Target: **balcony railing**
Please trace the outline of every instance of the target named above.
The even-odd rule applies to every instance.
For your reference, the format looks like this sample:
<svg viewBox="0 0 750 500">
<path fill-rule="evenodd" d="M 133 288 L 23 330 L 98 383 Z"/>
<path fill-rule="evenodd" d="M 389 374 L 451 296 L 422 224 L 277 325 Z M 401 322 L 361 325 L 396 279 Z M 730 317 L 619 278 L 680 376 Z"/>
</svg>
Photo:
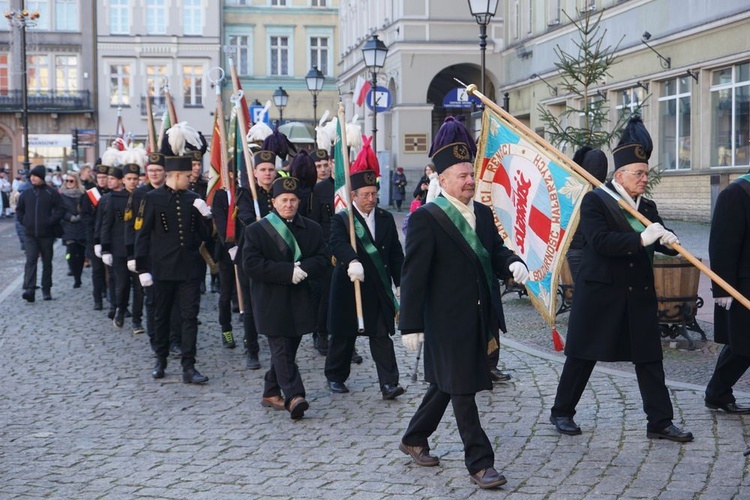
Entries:
<svg viewBox="0 0 750 500">
<path fill-rule="evenodd" d="M 28 93 L 28 110 L 33 113 L 46 112 L 93 112 L 93 107 L 90 92 L 86 90 L 80 91 L 32 91 Z M 18 112 L 22 111 L 22 92 L 19 90 L 9 90 L 4 92 L 0 92 L 0 112 Z"/>
</svg>

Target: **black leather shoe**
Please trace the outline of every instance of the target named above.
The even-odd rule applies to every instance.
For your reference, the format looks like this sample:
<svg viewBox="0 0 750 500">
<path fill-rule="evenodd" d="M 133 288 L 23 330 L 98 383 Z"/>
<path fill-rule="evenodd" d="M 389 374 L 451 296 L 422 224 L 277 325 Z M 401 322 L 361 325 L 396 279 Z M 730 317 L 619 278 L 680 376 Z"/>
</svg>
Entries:
<svg viewBox="0 0 750 500">
<path fill-rule="evenodd" d="M 181 347 L 176 345 L 172 345 L 170 348 L 170 355 L 174 358 L 181 358 L 182 354 Z"/>
<path fill-rule="evenodd" d="M 738 405 L 736 402 L 722 403 L 716 403 L 705 399 L 705 404 L 707 408 L 714 410 L 721 410 L 727 413 L 732 414 L 750 414 L 750 407 Z"/>
<path fill-rule="evenodd" d="M 248 353 L 247 355 L 246 364 L 246 368 L 251 370 L 255 370 L 260 369 L 261 366 L 258 357 L 258 353 Z"/>
<path fill-rule="evenodd" d="M 43 300 L 47 301 L 52 300 L 52 298 L 50 290 L 42 290 Z"/>
<path fill-rule="evenodd" d="M 99 302 L 95 302 L 94 309 L 94 310 L 99 311 L 103 310 L 103 305 L 101 301 L 97 301 Z"/>
<path fill-rule="evenodd" d="M 34 290 L 25 290 L 22 295 L 22 298 L 28 302 L 32 304 L 35 300 L 35 294 Z"/>
<path fill-rule="evenodd" d="M 582 432 L 580 428 L 574 421 L 572 417 L 562 416 L 556 417 L 551 415 L 550 421 L 555 427 L 557 431 L 563 434 L 568 435 L 580 435 Z"/>
<path fill-rule="evenodd" d="M 113 320 L 113 325 L 117 328 L 122 328 L 124 324 L 124 316 L 123 314 L 118 312 L 115 316 Z"/>
<path fill-rule="evenodd" d="M 694 440 L 692 433 L 684 430 L 672 424 L 660 431 L 651 431 L 647 430 L 647 438 L 654 439 L 664 439 L 677 442 L 689 442 Z"/>
<path fill-rule="evenodd" d="M 289 408 L 290 416 L 292 420 L 296 420 L 301 419 L 304 415 L 305 411 L 309 410 L 309 404 L 304 397 L 300 396 L 296 396 L 290 401 Z"/>
<path fill-rule="evenodd" d="M 108 319 L 113 320 L 115 317 L 116 313 L 116 309 L 114 308 L 110 308 L 107 314 Z"/>
<path fill-rule="evenodd" d="M 353 363 L 360 364 L 363 362 L 363 358 L 360 356 L 355 348 L 353 351 L 351 361 Z"/>
<path fill-rule="evenodd" d="M 183 382 L 187 384 L 201 384 L 206 383 L 209 379 L 205 376 L 201 374 L 194 367 L 191 367 L 183 369 L 182 378 Z"/>
<path fill-rule="evenodd" d="M 327 356 L 328 345 L 328 341 L 327 334 L 315 333 L 313 340 L 315 349 L 323 356 Z"/>
<path fill-rule="evenodd" d="M 382 395 L 384 400 L 393 400 L 397 397 L 405 393 L 405 389 L 397 384 L 396 385 L 384 384 L 382 387 Z"/>
<path fill-rule="evenodd" d="M 349 391 L 348 387 L 342 382 L 328 381 L 328 386 L 331 391 L 335 393 L 348 393 Z"/>
<path fill-rule="evenodd" d="M 167 358 L 158 358 L 155 363 L 152 373 L 152 377 L 155 379 L 160 379 L 165 377 L 165 371 L 167 364 Z"/>
<path fill-rule="evenodd" d="M 498 487 L 504 485 L 507 481 L 504 476 L 496 471 L 493 467 L 488 467 L 490 468 L 483 469 L 474 474 L 470 474 L 470 479 L 482 489 L 489 489 Z"/>
<path fill-rule="evenodd" d="M 145 331 L 141 321 L 133 321 L 132 325 L 133 329 L 133 334 L 143 334 Z"/>
<path fill-rule="evenodd" d="M 496 368 L 492 368 L 490 371 L 491 378 L 494 383 L 506 382 L 511 380 L 511 375 L 507 373 L 503 372 Z"/>
</svg>

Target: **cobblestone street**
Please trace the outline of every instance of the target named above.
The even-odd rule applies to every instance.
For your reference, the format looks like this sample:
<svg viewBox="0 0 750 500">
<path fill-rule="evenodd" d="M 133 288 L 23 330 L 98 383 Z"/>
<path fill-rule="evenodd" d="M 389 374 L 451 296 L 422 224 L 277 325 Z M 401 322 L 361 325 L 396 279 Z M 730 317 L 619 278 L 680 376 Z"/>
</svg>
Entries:
<svg viewBox="0 0 750 500">
<path fill-rule="evenodd" d="M 165 380 L 155 381 L 150 376 L 152 361 L 146 335 L 132 335 L 128 319 L 123 329 L 116 329 L 103 311 L 92 310 L 90 271 L 85 270 L 83 288 L 73 290 L 61 246 L 55 246 L 53 301 L 22 302 L 20 277 L 24 263 L 11 222 L 0 221 L 0 258 L 4 264 L 0 289 L 0 377 L 3 381 L 0 420 L 0 498 L 310 498 L 610 498 L 709 499 L 750 498 L 750 468 L 742 454 L 750 437 L 750 417 L 712 413 L 703 406 L 703 389 L 715 362 L 717 348 L 709 341 L 694 351 L 667 347 L 665 368 L 675 408 L 675 423 L 693 431 L 695 442 L 684 444 L 646 439 L 646 422 L 636 381 L 628 364 L 599 365 L 581 401 L 576 419 L 584 434 L 576 437 L 558 435 L 548 420 L 564 356 L 551 350 L 548 328 L 527 300 L 507 295 L 504 300 L 510 331 L 502 341 L 501 362 L 514 379 L 477 396 L 483 425 L 496 450 L 496 467 L 509 481 L 497 491 L 481 491 L 469 481 L 460 440 L 450 408 L 430 445 L 442 464 L 434 468 L 419 468 L 397 449 L 401 437 L 427 386 L 411 379 L 416 358 L 394 339 L 405 394 L 395 401 L 382 401 L 366 341 L 357 343 L 365 363 L 353 365 L 348 394 L 332 394 L 325 386 L 324 359 L 314 350 L 309 336 L 302 341 L 298 361 L 311 407 L 302 420 L 293 422 L 286 413 L 260 407 L 261 390 L 269 356 L 266 340 L 261 337 L 261 371 L 246 371 L 243 350 L 222 348 L 216 308 L 218 295 L 209 293 L 202 296 L 197 368 L 211 379 L 205 387 L 182 384 L 178 360 L 171 359 Z M 707 244 L 707 226 L 680 224 L 677 233 L 688 248 Z M 750 403 L 747 375 L 738 383 L 738 402 Z M 704 314 L 714 305 L 703 284 Z M 711 323 L 700 320 L 711 340 Z M 567 319 L 561 316 L 559 327 L 563 335 Z M 235 335 L 241 330 L 234 315 Z"/>
</svg>

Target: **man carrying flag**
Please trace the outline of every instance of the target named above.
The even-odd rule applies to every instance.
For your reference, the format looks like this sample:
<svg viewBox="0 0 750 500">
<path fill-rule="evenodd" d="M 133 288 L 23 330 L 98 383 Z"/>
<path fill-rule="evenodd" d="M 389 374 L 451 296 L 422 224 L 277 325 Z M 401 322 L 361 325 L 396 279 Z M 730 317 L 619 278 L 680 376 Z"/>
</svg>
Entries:
<svg viewBox="0 0 750 500">
<path fill-rule="evenodd" d="M 403 265 L 400 319 L 399 324 L 404 345 L 411 351 L 417 351 L 423 341 L 425 378 L 430 384 L 420 406 L 412 418 L 398 448 L 421 466 L 437 466 L 439 458 L 430 454 L 429 438 L 437 428 L 448 404 L 452 403 L 458 429 L 464 445 L 465 463 L 472 481 L 482 488 L 494 488 L 506 483 L 506 478 L 495 470 L 493 448 L 481 425 L 475 398 L 476 392 L 492 389 L 488 354 L 498 348 L 492 329 L 492 280 L 512 277 L 522 285 L 528 278 L 528 271 L 522 260 L 505 247 L 496 229 L 491 209 L 473 200 L 475 192 L 474 170 L 469 145 L 464 142 L 454 142 L 437 149 L 432 158 L 443 191 L 436 199 L 411 214 L 408 225 L 405 260 Z"/>
<path fill-rule="evenodd" d="M 94 168 L 95 172 L 96 186 L 86 191 L 86 196 L 81 198 L 81 216 L 86 228 L 86 255 L 90 259 L 92 272 L 91 278 L 92 282 L 92 290 L 94 301 L 94 310 L 103 310 L 103 297 L 105 293 L 105 269 L 101 257 L 101 246 L 99 246 L 99 255 L 96 254 L 95 225 L 101 199 L 109 190 L 107 186 L 107 166 L 102 164 L 99 158 Z"/>
</svg>

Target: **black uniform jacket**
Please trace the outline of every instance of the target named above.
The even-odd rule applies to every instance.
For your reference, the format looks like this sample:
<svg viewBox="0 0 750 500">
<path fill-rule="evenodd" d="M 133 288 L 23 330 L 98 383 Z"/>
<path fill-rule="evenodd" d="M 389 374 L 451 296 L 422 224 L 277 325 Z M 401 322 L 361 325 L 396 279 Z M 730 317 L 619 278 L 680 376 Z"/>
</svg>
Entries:
<svg viewBox="0 0 750 500">
<path fill-rule="evenodd" d="M 137 187 L 133 194 L 132 204 L 133 217 L 127 224 L 125 230 L 125 240 L 128 258 L 134 258 L 134 252 L 135 239 L 137 231 L 136 228 L 136 221 L 139 221 L 142 226 L 142 219 L 145 213 L 145 198 L 147 194 L 155 189 L 151 184 L 144 184 L 144 185 Z"/>
<path fill-rule="evenodd" d="M 319 182 L 314 186 L 310 201 L 310 210 L 309 217 L 319 223 L 323 231 L 324 237 L 328 242 L 330 234 L 331 220 L 334 215 L 334 203 L 335 185 L 333 177 Z"/>
<path fill-rule="evenodd" d="M 95 243 L 95 230 L 97 218 L 97 213 L 101 205 L 101 198 L 96 206 L 92 203 L 87 193 L 84 193 L 81 199 L 81 219 L 86 228 L 86 239 L 87 245 L 93 246 Z M 108 189 L 96 187 L 102 198 L 108 192 Z"/>
<path fill-rule="evenodd" d="M 333 335 L 357 336 L 357 320 L 355 303 L 354 286 L 347 273 L 348 265 L 356 259 L 363 264 L 365 279 L 361 284 L 363 315 L 365 330 L 364 335 L 371 336 L 377 334 L 378 314 L 384 315 L 389 335 L 395 334 L 394 318 L 396 311 L 392 299 L 388 296 L 374 263 L 363 247 L 361 241 L 357 237 L 357 252 L 352 248 L 349 235 L 348 213 L 340 212 L 331 219 L 330 249 L 336 259 L 331 285 L 328 319 L 329 333 Z M 404 257 L 393 216 L 381 208 L 375 207 L 375 235 L 370 235 L 385 268 L 384 270 L 389 280 L 388 287 L 392 284 L 398 287 L 401 281 L 401 269 Z M 358 211 L 353 208 L 354 215 L 369 233 L 369 229 Z"/>
<path fill-rule="evenodd" d="M 618 206 L 606 204 L 596 191 L 585 194 L 581 207 L 580 227 L 585 240 L 581 265 L 575 284 L 574 297 L 567 335 L 566 355 L 582 359 L 602 361 L 631 361 L 638 363 L 657 361 L 663 358 L 657 318 L 657 302 L 655 293 L 653 268 L 646 250 L 641 244 L 640 234 L 630 227 Z M 663 223 L 653 200 L 641 198 L 638 211 L 654 223 Z M 654 250 L 670 255 L 677 254 L 672 249 L 659 245 L 657 240 Z M 608 183 L 609 190 L 615 191 L 612 184 Z"/>
<path fill-rule="evenodd" d="M 235 190 L 235 205 L 236 209 L 235 228 L 235 238 L 234 242 L 227 242 L 226 239 L 228 220 L 228 193 L 224 190 L 218 190 L 214 195 L 212 202 L 212 212 L 219 242 L 217 246 L 217 252 L 221 252 L 226 251 L 236 245 L 240 247 L 240 253 L 243 243 L 243 233 L 245 228 L 255 221 L 255 214 L 251 192 L 246 188 L 238 186 Z M 258 203 L 262 217 L 268 213 L 269 207 L 268 200 L 264 200 Z M 267 193 L 258 188 L 259 193 Z"/>
<path fill-rule="evenodd" d="M 424 332 L 425 338 L 424 351 L 425 379 L 437 385 L 440 390 L 452 394 L 471 394 L 492 388 L 487 351 L 487 333 L 493 312 L 490 291 L 482 281 L 486 279 L 482 270 L 457 241 L 463 237 L 454 225 L 445 226 L 424 206 L 411 214 L 408 224 L 405 259 L 402 272 L 401 301 L 399 328 L 404 333 Z M 490 256 L 495 277 L 503 279 L 510 277 L 509 266 L 514 261 L 523 261 L 504 245 L 496 229 L 491 209 L 473 201 L 476 218 L 476 234 Z"/>
<path fill-rule="evenodd" d="M 193 206 L 194 200 L 198 199 L 198 195 L 191 191 L 174 191 L 166 185 L 147 193 L 142 228 L 136 233 L 135 248 L 136 267 L 139 273 L 150 272 L 155 280 L 176 281 L 201 280 L 203 271 L 199 249 L 201 242 L 210 240 L 211 232 L 210 224 Z"/>
<path fill-rule="evenodd" d="M 125 221 L 125 213 L 131 196 L 129 192 L 124 190 L 110 192 L 107 210 L 103 213 L 100 232 L 100 237 L 102 248 L 102 253 L 110 253 L 115 257 L 128 257 L 126 245 L 126 236 L 127 226 L 132 224 L 135 217 L 135 212 L 132 207 L 132 199 L 130 208 L 132 212 L 130 221 Z"/>
<path fill-rule="evenodd" d="M 295 286 L 292 282 L 294 263 L 292 251 L 281 238 L 269 236 L 275 232 L 266 219 L 256 222 L 247 227 L 244 232 L 244 245 L 242 255 L 242 267 L 249 277 L 253 311 L 256 327 L 259 333 L 276 337 L 297 337 L 314 331 L 316 316 L 311 297 L 309 282 L 322 276 L 327 266 L 325 246 L 320 226 L 312 220 L 296 215 L 292 222 L 287 224 L 295 238 L 301 251 L 300 266 L 308 275 L 306 279 Z"/>
<path fill-rule="evenodd" d="M 741 183 L 748 184 L 745 180 L 736 180 L 725 188 L 718 196 L 714 210 L 710 232 L 709 249 L 711 269 L 746 297 L 750 297 L 750 196 Z M 714 336 L 716 342 L 730 345 L 736 353 L 750 357 L 750 312 L 741 304 L 734 300 L 729 311 L 719 306 L 714 306 Z M 713 297 L 729 297 L 728 293 L 713 283 Z"/>
</svg>

